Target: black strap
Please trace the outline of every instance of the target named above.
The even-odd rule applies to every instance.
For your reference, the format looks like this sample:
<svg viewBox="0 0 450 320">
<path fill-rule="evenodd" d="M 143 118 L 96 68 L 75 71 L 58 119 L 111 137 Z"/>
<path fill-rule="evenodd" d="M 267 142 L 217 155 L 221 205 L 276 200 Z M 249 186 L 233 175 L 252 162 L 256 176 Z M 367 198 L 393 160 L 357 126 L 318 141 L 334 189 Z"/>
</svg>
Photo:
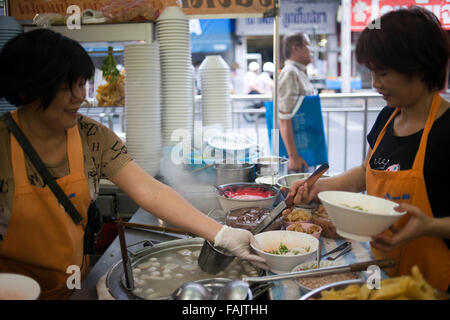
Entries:
<svg viewBox="0 0 450 320">
<path fill-rule="evenodd" d="M 50 173 L 30 143 L 16 123 L 9 112 L 7 112 L 0 117 L 0 118 L 6 125 L 13 134 L 23 149 L 26 153 L 33 164 L 40 174 L 43 179 L 44 183 L 46 183 L 53 192 L 58 200 L 64 207 L 66 211 L 71 217 L 75 224 L 80 224 L 83 219 L 67 196 L 57 183 L 53 176 Z"/>
</svg>

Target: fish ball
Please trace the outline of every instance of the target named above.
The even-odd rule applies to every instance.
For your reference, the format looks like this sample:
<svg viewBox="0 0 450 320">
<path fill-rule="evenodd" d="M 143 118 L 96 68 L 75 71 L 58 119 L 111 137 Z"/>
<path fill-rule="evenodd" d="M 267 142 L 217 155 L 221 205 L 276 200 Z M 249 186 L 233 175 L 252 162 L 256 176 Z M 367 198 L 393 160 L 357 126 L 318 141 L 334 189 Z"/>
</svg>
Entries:
<svg viewBox="0 0 450 320">
<path fill-rule="evenodd" d="M 184 249 L 177 251 L 180 255 L 186 256 L 190 256 L 192 253 L 192 251 L 188 249 Z"/>
<path fill-rule="evenodd" d="M 152 266 L 152 262 L 144 262 L 146 263 L 142 263 L 138 265 L 138 268 L 145 269 L 146 269 Z"/>
<path fill-rule="evenodd" d="M 165 269 L 169 270 L 173 270 L 179 267 L 179 264 L 173 263 L 169 263 L 165 265 L 164 268 Z"/>
</svg>

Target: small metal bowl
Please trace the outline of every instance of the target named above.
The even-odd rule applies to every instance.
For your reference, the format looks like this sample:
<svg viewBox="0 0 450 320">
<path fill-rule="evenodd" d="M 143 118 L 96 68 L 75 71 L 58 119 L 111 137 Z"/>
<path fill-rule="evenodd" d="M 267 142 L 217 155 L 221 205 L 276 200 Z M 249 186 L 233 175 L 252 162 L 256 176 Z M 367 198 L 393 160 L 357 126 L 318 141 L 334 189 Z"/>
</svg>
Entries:
<svg viewBox="0 0 450 320">
<path fill-rule="evenodd" d="M 333 283 L 317 288 L 302 296 L 299 300 L 317 299 L 321 299 L 322 295 L 322 292 L 328 290 L 332 289 L 339 290 L 344 289 L 348 286 L 353 284 L 357 284 L 362 285 L 366 283 L 367 282 L 363 279 L 357 279 L 353 280 L 347 280 Z"/>
<path fill-rule="evenodd" d="M 225 184 L 218 186 L 225 191 L 229 191 L 236 190 L 240 188 L 262 188 L 268 191 L 273 192 L 273 195 L 266 198 L 250 200 L 227 198 L 215 191 L 222 209 L 225 213 L 235 208 L 244 207 L 255 207 L 268 208 L 273 207 L 274 203 L 280 196 L 281 192 L 277 187 L 265 184 L 247 183 L 231 183 L 229 184 Z"/>
</svg>

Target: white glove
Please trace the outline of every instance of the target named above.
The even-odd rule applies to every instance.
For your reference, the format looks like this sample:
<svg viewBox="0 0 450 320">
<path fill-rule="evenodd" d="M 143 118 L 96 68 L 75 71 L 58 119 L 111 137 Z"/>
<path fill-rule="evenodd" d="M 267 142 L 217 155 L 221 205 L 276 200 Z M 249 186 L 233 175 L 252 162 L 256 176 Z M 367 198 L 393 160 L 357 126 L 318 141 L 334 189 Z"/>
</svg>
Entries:
<svg viewBox="0 0 450 320">
<path fill-rule="evenodd" d="M 265 263 L 266 261 L 263 257 L 250 253 L 250 244 L 252 244 L 256 247 L 258 246 L 257 242 L 253 235 L 249 231 L 242 229 L 234 228 L 227 226 L 223 226 L 220 231 L 216 235 L 214 241 L 214 246 L 221 247 L 226 249 L 239 258 L 249 261 L 256 266 L 262 269 L 270 269 Z"/>
</svg>

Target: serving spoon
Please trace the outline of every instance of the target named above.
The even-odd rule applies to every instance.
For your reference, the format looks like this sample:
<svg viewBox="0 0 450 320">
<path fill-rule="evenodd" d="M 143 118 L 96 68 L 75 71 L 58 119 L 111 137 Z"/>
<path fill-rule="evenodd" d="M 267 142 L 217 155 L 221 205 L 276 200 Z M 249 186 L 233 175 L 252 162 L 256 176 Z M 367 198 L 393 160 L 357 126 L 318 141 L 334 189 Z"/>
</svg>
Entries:
<svg viewBox="0 0 450 320">
<path fill-rule="evenodd" d="M 208 289 L 205 288 L 202 284 L 194 282 L 188 282 L 177 288 L 171 295 L 172 300 L 211 300 L 212 296 Z"/>
<path fill-rule="evenodd" d="M 225 285 L 221 291 L 219 296 L 219 300 L 246 300 L 246 299 L 248 295 L 249 284 L 246 282 L 239 280 L 234 280 L 229 282 Z"/>
</svg>

